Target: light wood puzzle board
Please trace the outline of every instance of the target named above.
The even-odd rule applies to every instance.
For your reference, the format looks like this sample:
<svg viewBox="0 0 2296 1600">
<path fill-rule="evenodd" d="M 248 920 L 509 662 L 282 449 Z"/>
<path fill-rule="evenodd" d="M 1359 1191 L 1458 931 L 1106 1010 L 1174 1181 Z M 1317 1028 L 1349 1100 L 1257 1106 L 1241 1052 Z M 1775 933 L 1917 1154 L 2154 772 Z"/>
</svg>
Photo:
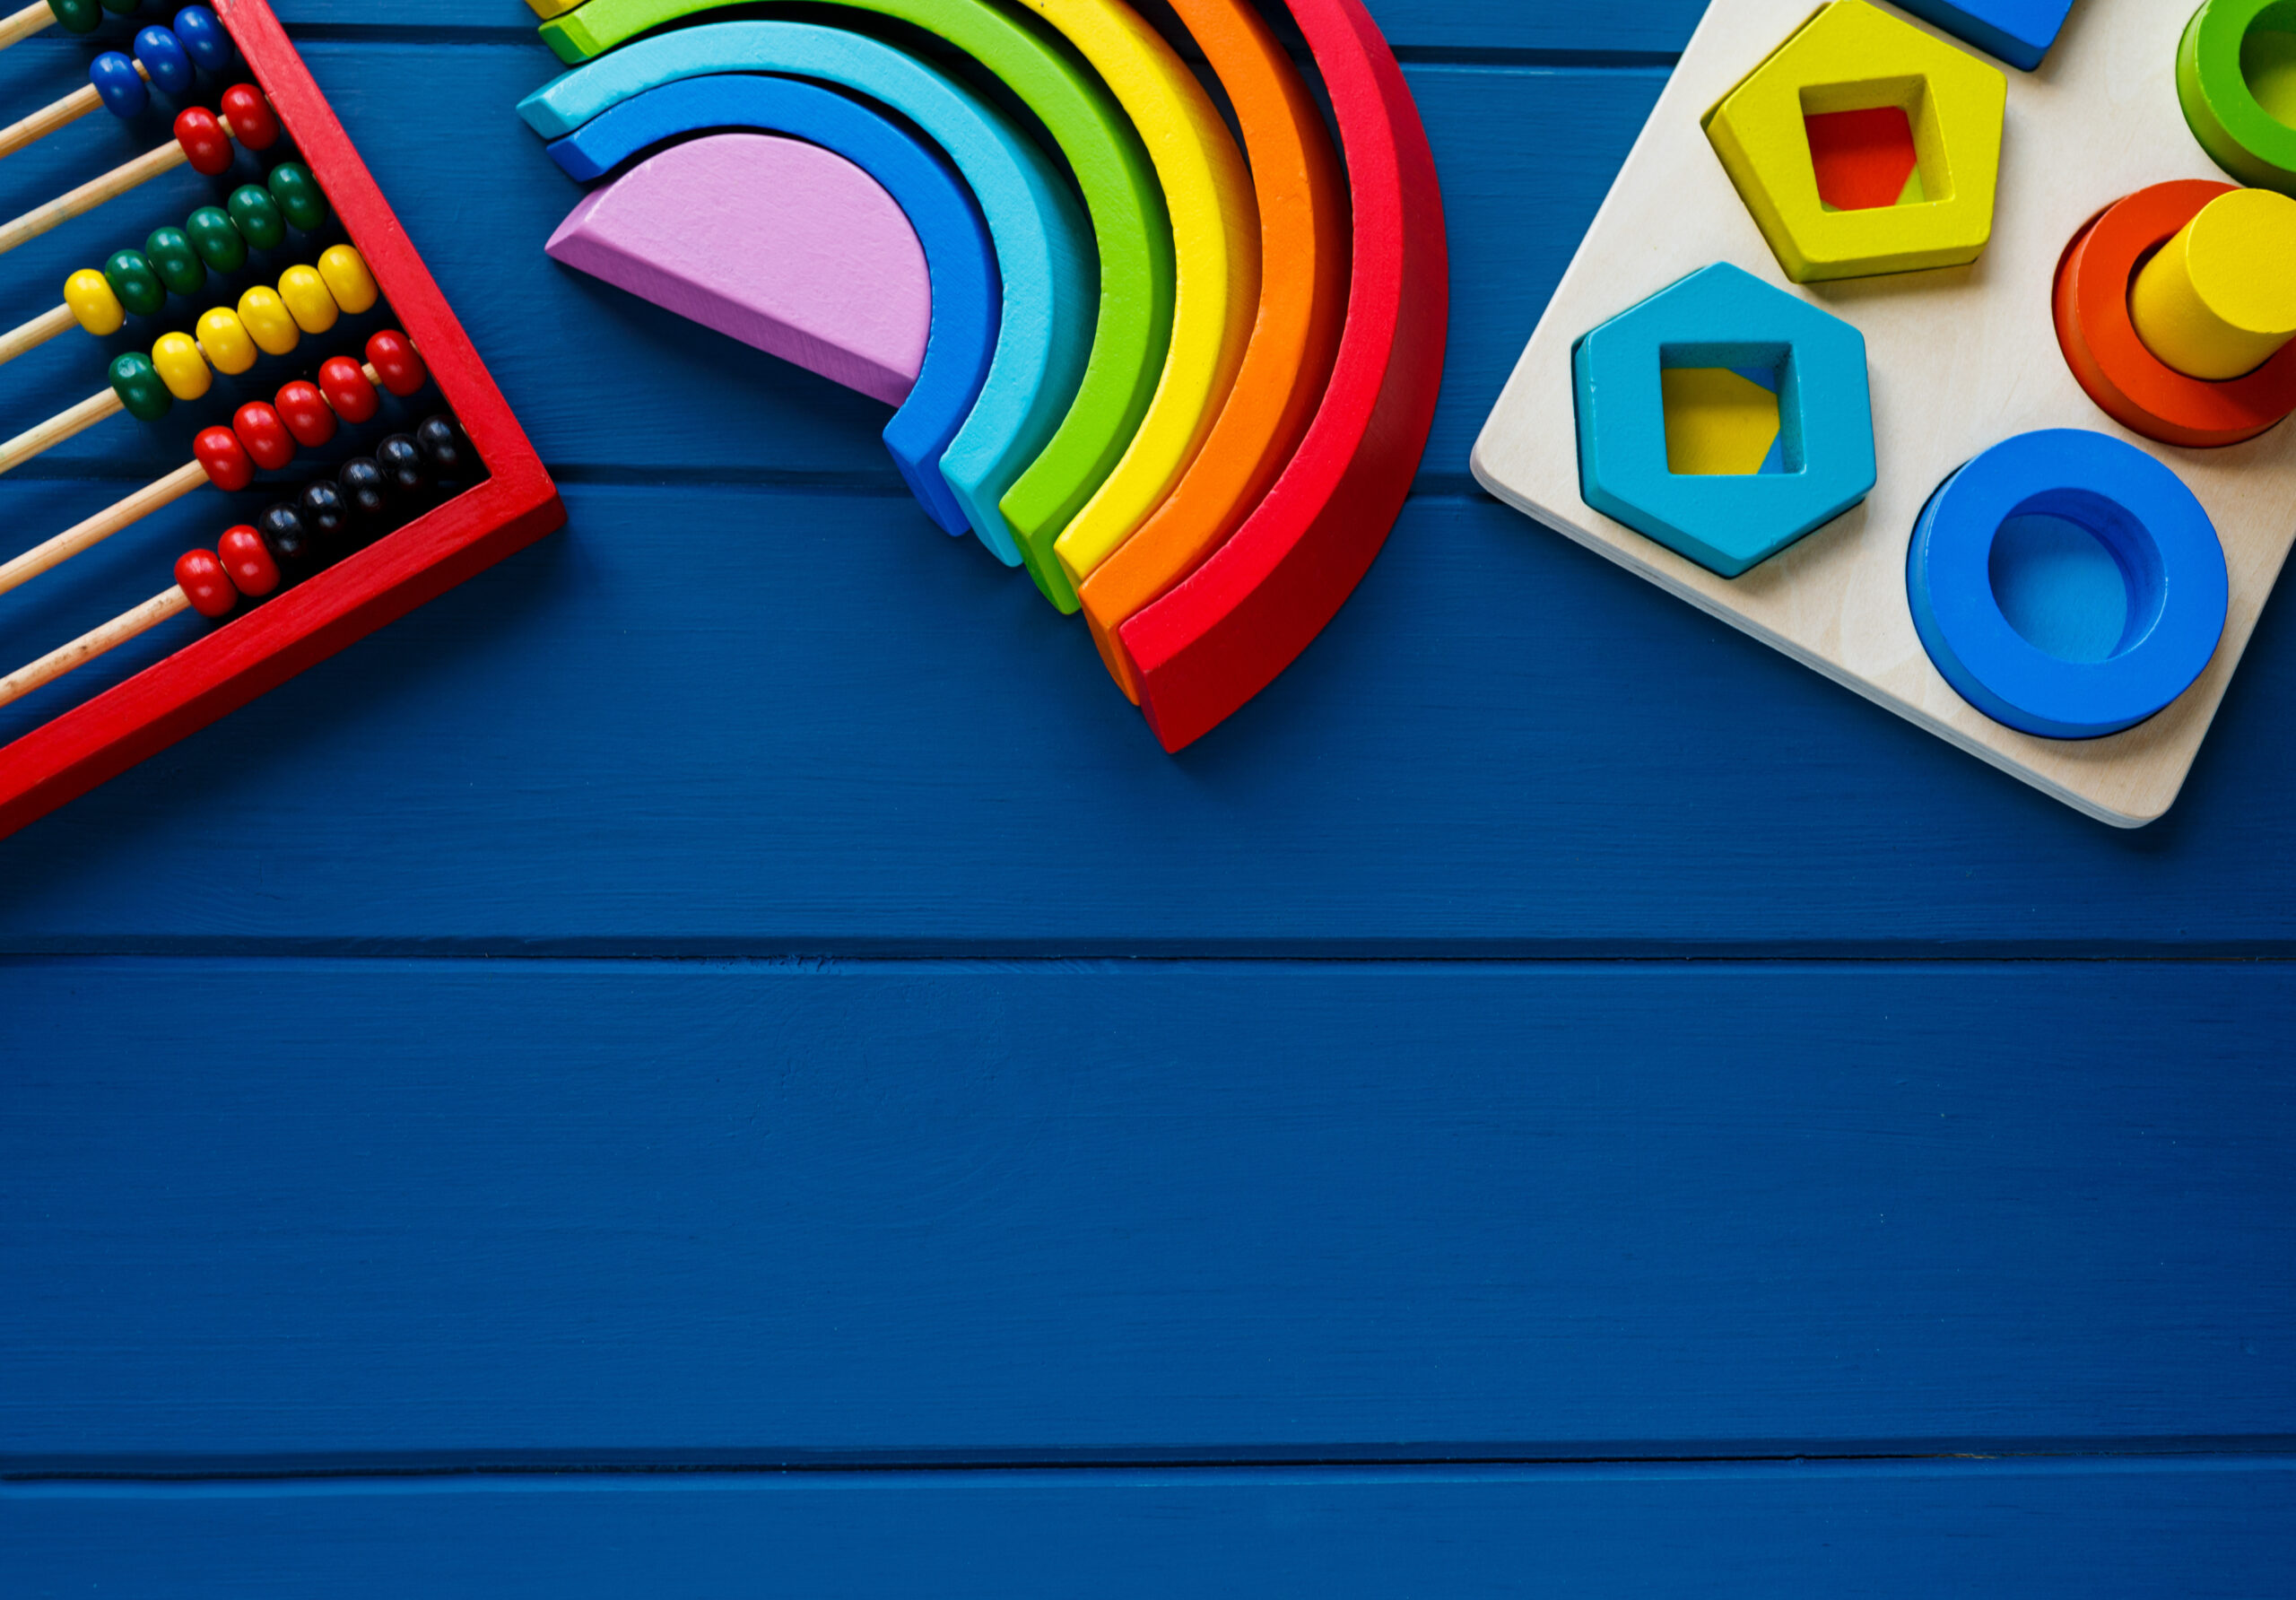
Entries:
<svg viewBox="0 0 2296 1600">
<path fill-rule="evenodd" d="M 2086 220 L 2120 196 L 2159 181 L 2196 178 L 2227 181 L 2187 128 L 2174 89 L 2174 50 L 2192 8 L 2182 0 L 2080 0 L 2048 60 L 2032 75 L 2011 70 L 1996 222 L 1987 252 L 1971 266 L 1799 286 L 1787 283 L 1700 127 L 1700 117 L 1815 9 L 1811 0 L 1714 0 L 1499 399 L 1473 453 L 1473 471 L 1488 490 L 1529 515 L 2067 804 L 2117 826 L 2139 826 L 2164 813 L 2178 794 L 2296 534 L 2296 426 L 2220 451 L 2164 447 L 2123 430 L 2089 400 L 2063 361 L 2049 314 L 2052 281 L 2060 253 Z M 2195 491 L 2213 520 L 2227 556 L 2231 597 L 2222 640 L 2204 675 L 2159 716 L 2121 734 L 2093 741 L 2048 741 L 2000 726 L 1961 700 L 1928 661 L 1907 607 L 1904 564 L 1912 525 L 1927 497 L 1952 469 L 2013 433 L 2051 427 L 2085 428 L 2125 438 L 2167 463 Z M 1700 266 L 1726 260 L 1857 325 L 1867 340 L 1879 481 L 1867 501 L 1735 579 L 1722 579 L 1589 508 L 1578 494 L 1570 347 L 1586 331 Z"/>
</svg>

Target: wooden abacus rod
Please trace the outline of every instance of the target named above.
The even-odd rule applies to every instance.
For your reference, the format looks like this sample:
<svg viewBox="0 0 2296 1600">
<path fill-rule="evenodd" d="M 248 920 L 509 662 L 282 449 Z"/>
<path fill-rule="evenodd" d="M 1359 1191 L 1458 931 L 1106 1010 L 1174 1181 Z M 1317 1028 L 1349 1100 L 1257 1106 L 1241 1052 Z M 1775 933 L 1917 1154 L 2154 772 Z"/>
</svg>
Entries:
<svg viewBox="0 0 2296 1600">
<path fill-rule="evenodd" d="M 27 5 L 0 20 L 0 50 L 45 29 L 58 20 L 47 0 L 34 0 L 33 4 Z"/>
<path fill-rule="evenodd" d="M 257 152 L 269 147 L 280 135 L 276 118 L 251 86 L 239 85 L 225 94 L 225 118 L 197 106 L 185 109 L 174 121 L 175 139 L 0 225 L 1 255 L 187 162 L 205 176 L 216 177 L 230 168 L 233 138 Z M 232 99 L 243 88 L 247 92 L 237 105 Z"/>
<path fill-rule="evenodd" d="M 106 103 L 103 91 L 92 83 L 0 129 L 0 158 L 4 158 L 91 113 Z M 148 72 L 141 62 L 134 63 L 134 70 L 139 77 L 148 78 Z"/>
<path fill-rule="evenodd" d="M 195 294 L 211 272 L 231 274 L 245 265 L 252 249 L 269 250 L 285 242 L 290 226 L 308 233 L 320 229 L 329 215 L 325 197 L 307 166 L 286 161 L 273 169 L 264 185 L 246 184 L 232 193 L 225 206 L 202 206 L 180 227 L 156 230 L 143 248 L 116 251 L 100 268 L 83 268 L 69 275 L 64 286 L 62 304 L 0 336 L 0 365 L 78 326 L 101 338 L 119 332 L 130 313 L 152 316 L 163 309 L 170 293 Z M 324 279 L 335 252 L 322 253 L 317 268 Z"/>
<path fill-rule="evenodd" d="M 306 486 L 297 502 L 275 506 L 257 518 L 257 526 L 239 525 L 227 530 L 213 551 L 196 547 L 178 559 L 175 586 L 0 680 L 1 708 L 189 608 L 218 621 L 234 613 L 243 598 L 261 599 L 313 560 L 312 535 L 326 526 L 314 518 L 331 517 L 336 537 L 346 526 L 386 515 L 392 499 L 424 493 L 442 478 L 457 478 L 471 458 L 449 413 L 425 420 L 413 435 L 396 435 L 380 442 L 377 455 L 393 463 L 387 470 L 378 459 L 356 459 L 342 468 L 342 489 L 325 480 Z"/>
<path fill-rule="evenodd" d="M 0 131 L 0 158 L 11 153 L 102 106 L 125 119 L 140 115 L 149 104 L 148 83 L 178 96 L 193 88 L 199 67 L 220 73 L 230 67 L 236 55 L 230 37 L 212 11 L 197 4 L 183 7 L 172 27 L 156 24 L 139 30 L 133 43 L 134 57 L 117 50 L 103 51 L 89 66 L 90 84 Z"/>
<path fill-rule="evenodd" d="M 179 584 L 74 639 L 0 680 L 0 706 L 4 706 L 189 608 L 192 601 Z"/>
<path fill-rule="evenodd" d="M 283 355 L 295 349 L 303 332 L 324 333 L 346 311 L 357 315 L 377 304 L 380 292 L 354 248 L 338 244 L 321 254 L 318 266 L 293 266 L 282 275 L 277 291 L 257 285 L 241 296 L 237 309 L 215 307 L 197 319 L 198 339 L 178 332 L 161 336 L 149 357 L 127 352 L 112 361 L 110 387 L 0 445 L 0 474 L 125 409 L 149 422 L 167 414 L 175 398 L 197 399 L 212 386 L 211 365 L 234 377 L 253 368 L 260 351 Z"/>
<path fill-rule="evenodd" d="M 322 387 L 306 383 L 289 384 L 281 393 L 278 408 L 256 402 L 241 408 L 231 427 L 204 430 L 195 443 L 196 459 L 0 565 L 0 595 L 8 592 L 211 482 L 232 491 L 248 486 L 257 466 L 277 467 L 291 459 L 297 442 L 317 446 L 333 435 L 335 416 L 358 423 L 370 419 L 378 408 L 378 384 L 401 395 L 412 393 L 422 380 L 419 361 L 399 335 L 377 335 L 377 342 L 396 340 L 382 352 L 391 361 L 391 380 L 371 361 L 361 366 L 338 356 L 321 365 Z M 334 370 L 339 365 L 356 370 L 364 387 L 348 381 L 348 371 Z M 298 418 L 293 425 L 282 422 L 282 411 Z M 324 432 L 309 424 L 324 413 Z"/>
</svg>

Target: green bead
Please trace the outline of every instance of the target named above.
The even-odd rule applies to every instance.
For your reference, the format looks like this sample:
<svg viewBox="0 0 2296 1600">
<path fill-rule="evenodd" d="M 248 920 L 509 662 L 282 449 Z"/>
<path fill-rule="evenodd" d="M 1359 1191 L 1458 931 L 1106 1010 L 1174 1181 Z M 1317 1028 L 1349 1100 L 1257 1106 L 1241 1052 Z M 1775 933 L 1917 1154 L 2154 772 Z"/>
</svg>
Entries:
<svg viewBox="0 0 2296 1600">
<path fill-rule="evenodd" d="M 250 184 L 233 191 L 227 203 L 230 218 L 248 246 L 265 251 L 275 248 L 283 240 L 285 225 L 279 207 L 264 187 Z"/>
<path fill-rule="evenodd" d="M 327 210 L 324 196 L 309 169 L 298 162 L 284 162 L 273 169 L 267 178 L 268 188 L 290 224 L 305 232 L 313 231 L 326 221 Z"/>
<path fill-rule="evenodd" d="M 103 274 L 125 309 L 134 315 L 152 315 L 161 309 L 166 302 L 167 291 L 149 260 L 137 251 L 124 249 L 115 253 L 103 265 Z"/>
<path fill-rule="evenodd" d="M 129 413 L 140 421 L 152 422 L 165 416 L 172 405 L 172 397 L 148 355 L 139 352 L 126 352 L 114 359 L 109 367 L 109 384 Z"/>
<path fill-rule="evenodd" d="M 137 9 L 139 0 L 101 0 L 103 9 L 120 15 L 130 14 Z"/>
<path fill-rule="evenodd" d="M 206 265 L 221 274 L 235 272 L 246 263 L 248 253 L 247 244 L 227 213 L 219 207 L 204 206 L 195 212 L 186 222 L 184 232 Z"/>
<path fill-rule="evenodd" d="M 207 268 L 183 230 L 164 226 L 153 231 L 145 240 L 144 252 L 156 274 L 170 291 L 180 295 L 195 294 L 205 283 Z"/>
<path fill-rule="evenodd" d="M 69 33 L 83 35 L 91 32 L 102 22 L 102 9 L 95 0 L 49 0 L 50 10 L 62 28 Z"/>
</svg>

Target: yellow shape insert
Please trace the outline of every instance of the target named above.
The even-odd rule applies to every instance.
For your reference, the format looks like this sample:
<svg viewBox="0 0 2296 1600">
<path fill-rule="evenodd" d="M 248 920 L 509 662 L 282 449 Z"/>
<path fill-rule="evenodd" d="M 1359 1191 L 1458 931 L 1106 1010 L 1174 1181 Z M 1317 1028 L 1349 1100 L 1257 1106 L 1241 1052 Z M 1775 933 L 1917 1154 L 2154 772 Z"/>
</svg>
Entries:
<svg viewBox="0 0 2296 1600">
<path fill-rule="evenodd" d="M 2166 364 L 2191 377 L 2210 380 L 2235 378 L 2265 363 L 2296 335 L 2296 200 L 2266 189 L 2240 189 L 2221 196 L 2203 208 L 2139 273 L 2130 296 L 2131 317 L 2144 343 Z"/>
<path fill-rule="evenodd" d="M 1780 428 L 1779 396 L 1733 370 L 1722 368 L 1663 369 L 1661 376 L 1668 472 L 1679 475 L 1750 475 L 1761 473 L 1777 444 Z"/>
</svg>

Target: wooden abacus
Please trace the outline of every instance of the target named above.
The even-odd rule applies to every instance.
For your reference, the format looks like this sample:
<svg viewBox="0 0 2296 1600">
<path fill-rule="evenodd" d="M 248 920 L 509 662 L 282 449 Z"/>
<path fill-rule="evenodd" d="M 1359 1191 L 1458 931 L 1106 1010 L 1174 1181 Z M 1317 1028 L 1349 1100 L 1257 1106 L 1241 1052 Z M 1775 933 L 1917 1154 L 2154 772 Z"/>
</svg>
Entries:
<svg viewBox="0 0 2296 1600">
<path fill-rule="evenodd" d="M 201 485 L 243 490 L 265 469 L 377 414 L 379 387 L 404 396 L 433 383 L 448 410 L 363 457 L 177 562 L 174 586 L 0 680 L 0 706 L 39 689 L 98 655 L 189 609 L 220 622 L 152 665 L 0 747 L 0 835 L 13 831 L 555 528 L 565 516 L 554 487 L 463 330 L 265 0 L 217 0 L 213 18 L 256 81 L 224 91 L 220 116 L 193 106 L 177 117 L 177 140 L 0 228 L 0 252 L 185 161 L 211 175 L 230 167 L 231 139 L 258 151 L 286 136 L 308 177 L 270 183 L 271 209 L 307 230 L 331 210 L 349 240 L 199 317 L 193 333 L 166 332 L 150 349 L 114 359 L 108 389 L 0 446 L 0 471 L 122 409 L 143 418 L 207 396 L 213 370 L 234 375 L 332 328 L 336 317 L 387 302 L 398 325 L 367 340 L 364 364 L 338 351 L 268 404 L 253 401 L 195 440 L 195 461 L 0 565 L 4 593 Z M 265 207 L 265 187 L 248 185 L 217 206 L 70 278 L 62 305 L 0 338 L 0 361 L 77 325 L 100 336 L 200 287 L 206 270 L 230 271 L 284 236 Z M 197 7 L 185 8 L 171 30 L 144 29 L 133 63 L 115 57 L 87 89 L 44 110 L 44 132 L 102 103 L 133 116 L 145 82 L 170 92 L 192 83 L 177 57 L 212 69 L 220 58 Z M 0 25 L 0 48 L 42 24 L 43 1 Z M 27 120 L 0 133 L 0 155 L 27 142 Z M 59 0 L 50 14 L 70 26 L 84 7 Z"/>
</svg>

